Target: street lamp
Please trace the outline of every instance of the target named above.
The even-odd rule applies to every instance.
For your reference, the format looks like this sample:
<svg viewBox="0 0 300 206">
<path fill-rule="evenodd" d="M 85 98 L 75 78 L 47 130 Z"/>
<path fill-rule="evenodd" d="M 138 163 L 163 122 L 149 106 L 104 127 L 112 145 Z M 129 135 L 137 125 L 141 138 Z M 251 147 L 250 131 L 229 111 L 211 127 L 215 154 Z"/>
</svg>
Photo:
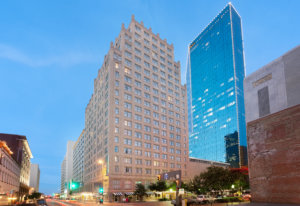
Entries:
<svg viewBox="0 0 300 206">
<path fill-rule="evenodd" d="M 233 185 L 230 187 L 233 189 L 236 187 Z"/>
<path fill-rule="evenodd" d="M 99 159 L 101 160 L 98 160 L 98 162 L 101 166 L 103 164 L 103 160 Z"/>
</svg>

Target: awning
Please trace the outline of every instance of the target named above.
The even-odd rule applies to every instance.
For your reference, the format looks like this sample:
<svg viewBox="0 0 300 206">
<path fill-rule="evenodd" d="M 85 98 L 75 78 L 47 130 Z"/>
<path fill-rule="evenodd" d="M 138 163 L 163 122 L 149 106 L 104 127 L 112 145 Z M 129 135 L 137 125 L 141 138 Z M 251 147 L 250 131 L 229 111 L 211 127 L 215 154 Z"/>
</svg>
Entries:
<svg viewBox="0 0 300 206">
<path fill-rule="evenodd" d="M 121 196 L 124 195 L 120 192 L 116 192 L 114 193 L 113 194 L 113 195 L 117 196 Z"/>
<path fill-rule="evenodd" d="M 133 192 L 125 192 L 125 195 L 133 195 L 135 193 Z"/>
<path fill-rule="evenodd" d="M 155 193 L 152 192 L 150 191 L 145 193 L 148 195 L 151 195 Z"/>
</svg>

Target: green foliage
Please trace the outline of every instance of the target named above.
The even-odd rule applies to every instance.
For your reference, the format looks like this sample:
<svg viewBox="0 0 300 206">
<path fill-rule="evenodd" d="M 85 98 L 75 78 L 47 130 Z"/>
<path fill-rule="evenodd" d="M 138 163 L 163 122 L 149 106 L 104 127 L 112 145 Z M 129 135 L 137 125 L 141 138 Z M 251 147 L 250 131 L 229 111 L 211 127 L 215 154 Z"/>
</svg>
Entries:
<svg viewBox="0 0 300 206">
<path fill-rule="evenodd" d="M 166 198 L 161 198 L 157 200 L 161 201 L 168 201 L 168 199 Z"/>
<path fill-rule="evenodd" d="M 160 181 L 155 182 L 157 183 L 152 183 L 149 185 L 149 189 L 152 191 L 161 191 L 159 192 L 167 190 L 168 187 L 167 186 L 165 181 L 160 180 Z"/>
<path fill-rule="evenodd" d="M 227 197 L 220 199 L 216 199 L 215 202 L 218 203 L 222 203 L 237 202 L 242 202 L 242 199 L 238 197 Z"/>
<path fill-rule="evenodd" d="M 156 184 L 157 183 L 152 183 L 148 186 L 149 190 L 154 191 L 156 191 L 156 187 L 157 189 Z"/>
<path fill-rule="evenodd" d="M 167 186 L 165 181 L 159 181 L 155 184 L 157 185 L 156 191 L 163 191 L 167 190 Z"/>
<path fill-rule="evenodd" d="M 134 195 L 137 195 L 142 201 L 143 197 L 146 195 L 146 190 L 144 185 L 142 184 L 136 184 L 136 186 L 135 190 Z"/>
<path fill-rule="evenodd" d="M 203 189 L 207 191 L 219 191 L 223 192 L 223 190 L 228 189 L 230 189 L 232 184 L 234 181 L 234 180 L 229 170 L 222 167 L 217 167 L 214 166 L 207 168 L 207 171 L 200 174 L 200 177 L 197 177 L 200 179 Z"/>
<path fill-rule="evenodd" d="M 183 187 L 188 191 L 193 192 L 197 194 L 205 194 L 209 192 L 216 191 L 223 193 L 223 191 L 227 189 L 231 189 L 231 185 L 233 185 L 234 184 L 236 189 L 242 190 L 242 188 L 246 188 L 249 187 L 249 178 L 247 174 L 244 174 L 238 171 L 232 171 L 228 169 L 222 167 L 218 167 L 212 166 L 207 168 L 207 171 L 204 172 L 194 177 L 194 179 L 185 185 Z"/>
<path fill-rule="evenodd" d="M 30 195 L 28 195 L 28 199 L 39 199 L 41 197 L 41 193 L 35 192 L 34 192 Z"/>
<path fill-rule="evenodd" d="M 168 190 L 172 189 L 173 191 L 177 191 L 176 190 L 177 185 L 176 182 L 174 182 L 170 183 L 167 187 L 167 191 Z"/>
<path fill-rule="evenodd" d="M 249 176 L 245 174 L 238 171 L 231 171 L 232 179 L 234 180 L 233 184 L 235 185 L 235 188 L 241 191 L 244 189 L 249 189 Z"/>
</svg>

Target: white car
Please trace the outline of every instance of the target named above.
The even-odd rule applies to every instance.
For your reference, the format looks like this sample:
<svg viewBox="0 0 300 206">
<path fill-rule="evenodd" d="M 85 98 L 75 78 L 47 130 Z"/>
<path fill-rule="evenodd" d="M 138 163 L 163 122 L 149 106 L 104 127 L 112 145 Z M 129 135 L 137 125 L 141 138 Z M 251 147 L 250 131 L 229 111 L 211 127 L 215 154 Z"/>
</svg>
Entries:
<svg viewBox="0 0 300 206">
<path fill-rule="evenodd" d="M 207 196 L 203 195 L 198 195 L 197 197 L 197 201 L 202 202 L 207 202 L 208 200 Z"/>
</svg>

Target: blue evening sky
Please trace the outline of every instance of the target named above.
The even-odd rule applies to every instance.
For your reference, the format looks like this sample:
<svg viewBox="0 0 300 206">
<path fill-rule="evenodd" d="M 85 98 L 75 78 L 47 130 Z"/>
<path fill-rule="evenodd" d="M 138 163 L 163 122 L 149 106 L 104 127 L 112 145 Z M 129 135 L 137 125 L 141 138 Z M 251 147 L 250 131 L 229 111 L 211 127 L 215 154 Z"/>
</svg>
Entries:
<svg viewBox="0 0 300 206">
<path fill-rule="evenodd" d="M 225 6 L 229 2 L 224 0 L 193 0 L 189 1 L 165 0 L 140 0 L 98 1 L 53 0 L 49 1 L 33 0 L 22 1 L 4 0 L 0 3 L 0 133 L 9 133 L 26 135 L 34 156 L 31 162 L 40 164 L 41 173 L 40 191 L 47 193 L 57 192 L 60 184 L 60 166 L 65 153 L 67 140 L 76 140 L 84 127 L 84 117 L 85 109 L 93 90 L 93 79 L 95 78 L 110 44 L 117 36 L 123 22 L 127 28 L 133 13 L 138 21 L 143 21 L 146 27 L 151 27 L 153 31 L 175 45 L 175 59 L 181 62 L 182 78 L 185 83 L 187 46 Z M 233 0 L 232 3 L 242 17 L 247 75 L 298 45 L 300 41 L 300 0 Z"/>
</svg>

